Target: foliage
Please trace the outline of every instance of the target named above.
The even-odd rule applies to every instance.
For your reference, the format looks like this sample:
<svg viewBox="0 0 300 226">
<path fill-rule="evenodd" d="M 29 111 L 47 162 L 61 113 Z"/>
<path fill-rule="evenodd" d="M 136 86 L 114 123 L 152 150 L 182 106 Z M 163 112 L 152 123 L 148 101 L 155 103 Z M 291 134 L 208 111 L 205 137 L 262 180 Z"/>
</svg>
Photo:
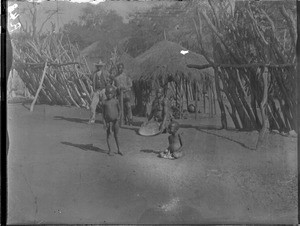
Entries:
<svg viewBox="0 0 300 226">
<path fill-rule="evenodd" d="M 53 10 L 43 10 L 43 5 L 35 1 L 31 1 L 33 2 L 28 2 L 18 3 L 19 7 L 16 10 L 19 15 L 17 19 L 21 26 L 21 33 L 23 33 L 32 38 L 43 35 L 45 26 L 55 15 L 60 14 L 63 12 L 57 6 L 57 9 Z M 40 22 L 42 13 L 45 14 L 46 18 L 41 20 Z M 56 31 L 55 30 L 55 26 L 52 22 L 52 32 Z M 40 23 L 40 26 L 38 26 L 38 23 Z"/>
<path fill-rule="evenodd" d="M 65 34 L 68 34 L 72 43 L 76 43 L 80 49 L 84 48 L 90 45 L 96 41 L 104 41 L 109 42 L 113 48 L 123 37 L 127 35 L 126 24 L 123 23 L 122 17 L 118 15 L 115 11 L 110 10 L 110 11 L 105 10 L 100 7 L 90 6 L 90 5 L 82 9 L 82 14 L 80 17 L 80 21 L 73 21 L 65 25 L 63 30 Z"/>
<path fill-rule="evenodd" d="M 128 51 L 132 56 L 136 56 L 144 52 L 156 43 L 160 41 L 165 40 L 175 42 L 191 50 L 195 50 L 196 42 L 196 36 L 193 29 L 193 22 L 192 24 L 193 15 L 189 12 L 192 12 L 192 6 L 187 0 L 182 2 L 178 2 L 168 5 L 163 5 L 155 7 L 144 13 L 137 13 L 131 16 L 131 19 L 129 23 L 130 32 L 131 36 L 128 42 Z M 206 41 L 207 47 L 211 46 Z M 208 37 L 204 40 L 208 41 Z"/>
</svg>

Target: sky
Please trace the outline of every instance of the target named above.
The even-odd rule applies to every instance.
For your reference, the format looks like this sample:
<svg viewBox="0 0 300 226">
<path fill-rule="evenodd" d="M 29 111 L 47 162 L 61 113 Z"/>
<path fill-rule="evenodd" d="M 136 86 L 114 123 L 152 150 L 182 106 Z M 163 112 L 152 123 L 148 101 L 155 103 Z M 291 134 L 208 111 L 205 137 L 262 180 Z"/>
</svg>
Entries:
<svg viewBox="0 0 300 226">
<path fill-rule="evenodd" d="M 149 9 L 158 4 L 170 4 L 170 1 L 113 1 L 105 0 L 66 0 L 64 1 L 60 0 L 58 1 L 54 0 L 50 1 L 40 0 L 33 0 L 36 2 L 40 2 L 38 9 L 38 28 L 46 18 L 46 10 L 54 10 L 58 7 L 62 13 L 58 15 L 53 16 L 51 20 L 46 23 L 43 30 L 50 30 L 51 26 L 51 21 L 56 24 L 56 27 L 59 28 L 72 20 L 78 20 L 82 9 L 90 3 L 100 5 L 105 9 L 110 10 L 115 10 L 119 15 L 123 17 L 124 22 L 128 21 L 127 16 L 135 12 L 140 12 L 145 11 Z M 30 4 L 31 0 L 21 2 L 13 0 L 12 1 L 8 1 L 9 5 L 18 4 L 18 9 L 24 8 L 25 6 Z M 23 24 L 29 23 L 29 19 L 23 14 L 19 14 L 20 19 Z"/>
</svg>

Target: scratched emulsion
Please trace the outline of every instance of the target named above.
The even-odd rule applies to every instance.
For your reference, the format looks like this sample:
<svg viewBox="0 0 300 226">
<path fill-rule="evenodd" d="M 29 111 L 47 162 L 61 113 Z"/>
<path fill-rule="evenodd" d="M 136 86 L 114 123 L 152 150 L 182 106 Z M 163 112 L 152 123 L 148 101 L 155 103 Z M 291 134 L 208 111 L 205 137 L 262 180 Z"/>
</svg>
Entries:
<svg viewBox="0 0 300 226">
<path fill-rule="evenodd" d="M 183 158 L 176 160 L 165 160 L 157 157 L 158 152 L 166 149 L 168 142 L 168 134 L 150 137 L 138 136 L 137 131 L 146 118 L 134 116 L 135 125 L 120 128 L 120 145 L 124 156 L 116 155 L 112 157 L 107 155 L 106 134 L 99 114 L 94 125 L 87 124 L 91 112 L 83 107 L 79 108 L 54 105 L 36 105 L 33 112 L 29 112 L 30 103 L 8 103 L 8 127 L 10 138 L 10 148 L 8 158 L 8 224 L 192 224 L 297 224 L 298 197 L 297 190 L 297 137 L 276 133 L 268 133 L 260 150 L 254 150 L 258 135 L 258 131 L 246 132 L 237 132 L 237 130 L 218 130 L 221 126 L 219 108 L 213 118 L 209 118 L 207 112 L 199 112 L 199 119 L 194 121 L 194 115 L 187 119 L 178 120 L 185 151 Z M 197 36 L 193 26 L 200 18 L 186 22 L 184 17 L 171 15 L 182 23 L 186 23 L 186 27 L 171 21 L 170 25 L 160 31 L 161 36 L 138 29 L 139 23 L 132 30 L 126 29 L 132 13 L 143 13 L 159 4 L 172 5 L 171 1 L 136 1 L 138 2 L 91 0 L 64 1 L 38 1 L 37 28 L 43 27 L 46 32 L 53 32 L 55 36 L 64 25 L 72 21 L 79 22 L 82 10 L 88 1 L 94 3 L 86 12 L 102 5 L 106 10 L 115 10 L 120 19 L 115 25 L 122 25 L 120 33 L 113 35 L 105 30 L 101 33 L 107 36 L 100 40 L 110 44 L 113 38 L 120 37 L 123 44 L 128 42 L 126 35 L 131 32 L 140 36 L 131 41 L 135 48 L 151 48 L 147 38 L 152 38 L 156 42 L 169 43 L 173 42 L 189 44 L 192 38 Z M 18 17 L 12 13 L 12 20 L 20 19 L 23 25 L 30 24 L 33 20 L 20 13 L 24 8 L 32 6 L 30 2 L 13 2 L 18 5 L 14 10 L 20 9 Z M 94 43 L 99 44 L 98 36 L 92 36 L 89 32 L 72 37 L 76 41 L 79 36 L 84 36 L 86 44 L 82 49 L 89 49 Z M 152 24 L 153 33 L 163 19 L 164 11 L 156 24 Z M 51 12 L 57 13 L 47 23 L 43 23 Z M 182 41 L 180 32 L 187 32 L 188 40 Z M 189 55 L 189 50 L 180 50 L 183 57 Z M 63 81 L 72 84 L 77 82 L 71 76 L 68 81 Z M 233 123 L 227 114 L 229 128 L 233 128 Z M 62 83 L 60 77 L 53 76 L 51 82 L 56 80 Z M 151 24 L 151 20 L 141 16 L 146 24 Z M 95 18 L 86 17 L 87 22 L 91 22 Z M 59 56 L 65 55 L 66 50 L 61 50 Z M 114 50 L 115 46 L 111 44 L 110 55 Z M 31 58 L 44 59 L 29 54 Z M 141 40 L 145 41 L 144 45 L 138 45 Z M 171 40 L 172 35 L 178 39 Z M 137 49 L 136 55 L 142 53 Z M 16 32 L 21 28 L 16 26 Z M 119 29 L 112 28 L 114 32 Z"/>
</svg>

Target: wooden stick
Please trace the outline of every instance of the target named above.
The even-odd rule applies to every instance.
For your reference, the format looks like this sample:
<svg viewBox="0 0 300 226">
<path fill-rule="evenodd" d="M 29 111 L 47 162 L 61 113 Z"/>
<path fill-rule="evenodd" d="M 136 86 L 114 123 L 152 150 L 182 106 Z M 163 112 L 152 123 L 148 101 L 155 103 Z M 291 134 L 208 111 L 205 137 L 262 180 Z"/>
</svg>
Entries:
<svg viewBox="0 0 300 226">
<path fill-rule="evenodd" d="M 123 96 L 123 91 L 124 90 L 120 89 L 120 103 L 121 113 L 120 122 L 120 126 L 124 125 L 123 124 L 124 116 L 124 111 Z"/>
<path fill-rule="evenodd" d="M 214 90 L 213 93 L 213 101 L 214 111 L 214 115 L 218 114 L 216 112 L 216 98 Z"/>
<path fill-rule="evenodd" d="M 188 82 L 186 78 L 185 80 L 185 87 L 186 91 L 185 89 L 186 97 L 186 102 L 187 108 L 188 110 L 189 101 L 188 88 Z"/>
<path fill-rule="evenodd" d="M 183 96 L 184 98 L 183 91 L 183 83 L 182 85 L 183 81 L 182 76 L 180 79 L 180 120 L 182 118 L 183 106 Z"/>
<path fill-rule="evenodd" d="M 56 63 L 48 63 L 48 66 L 51 66 L 58 67 L 72 65 L 77 64 L 81 64 L 77 62 L 69 62 L 67 63 L 60 64 Z M 27 66 L 40 67 L 44 66 L 45 63 L 20 63 L 18 64 L 22 64 Z"/>
<path fill-rule="evenodd" d="M 68 88 L 67 91 L 69 95 L 69 97 L 73 103 L 76 107 L 80 108 L 80 107 L 73 98 Z"/>
<path fill-rule="evenodd" d="M 211 87 L 210 85 L 208 89 L 209 103 L 209 117 L 212 117 L 212 112 L 213 114 L 212 109 L 212 92 Z"/>
<path fill-rule="evenodd" d="M 176 91 L 175 89 L 176 95 L 176 108 L 178 105 L 178 85 L 176 81 L 175 86 Z"/>
<path fill-rule="evenodd" d="M 199 65 L 191 64 L 187 64 L 188 69 L 189 68 L 192 68 L 199 69 L 199 70 L 208 68 L 212 67 L 229 68 L 241 68 L 258 67 L 276 68 L 292 67 L 296 67 L 296 64 L 276 64 L 278 65 L 272 64 L 259 63 L 247 64 L 216 64 L 213 63 L 209 64 Z"/>
<path fill-rule="evenodd" d="M 189 92 L 189 100 L 192 101 L 194 100 L 193 95 L 193 90 L 191 82 L 189 82 L 188 90 Z"/>
<path fill-rule="evenodd" d="M 195 118 L 197 121 L 198 117 L 198 91 L 197 86 L 197 82 L 196 80 L 194 84 L 195 86 Z"/>
<path fill-rule="evenodd" d="M 204 113 L 206 113 L 206 93 L 203 92 L 203 99 L 204 109 Z"/>
<path fill-rule="evenodd" d="M 90 75 L 91 73 L 91 71 L 89 67 L 85 56 L 83 56 L 84 62 L 85 62 L 85 66 L 86 66 L 89 73 Z"/>
<path fill-rule="evenodd" d="M 263 98 L 260 105 L 261 110 L 262 122 L 262 128 L 259 134 L 258 141 L 257 139 L 256 149 L 258 149 L 263 142 L 264 136 L 268 128 L 269 124 L 268 115 L 267 117 L 266 110 L 268 95 L 268 75 L 269 73 L 265 67 L 265 69 L 262 74 L 263 78 L 264 89 L 263 94 Z"/>
<path fill-rule="evenodd" d="M 31 105 L 30 110 L 32 113 L 35 104 L 37 100 L 39 93 L 42 88 L 43 83 L 46 73 L 48 66 L 46 61 L 45 64 L 41 80 L 37 91 L 33 101 Z"/>
<path fill-rule="evenodd" d="M 79 78 L 78 80 L 85 93 L 89 99 L 90 103 L 92 100 L 92 99 L 85 85 L 81 79 Z"/>
</svg>

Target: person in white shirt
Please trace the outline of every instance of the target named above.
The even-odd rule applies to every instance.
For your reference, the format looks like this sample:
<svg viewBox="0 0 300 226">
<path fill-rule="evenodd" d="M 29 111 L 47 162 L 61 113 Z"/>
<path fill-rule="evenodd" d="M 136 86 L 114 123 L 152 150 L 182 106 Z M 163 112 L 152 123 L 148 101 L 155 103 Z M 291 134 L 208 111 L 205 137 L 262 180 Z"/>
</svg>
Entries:
<svg viewBox="0 0 300 226">
<path fill-rule="evenodd" d="M 93 75 L 93 86 L 94 90 L 91 95 L 92 99 L 90 107 L 90 111 L 91 115 L 88 123 L 91 124 L 95 123 L 96 114 L 96 110 L 99 103 L 100 102 L 101 102 L 106 99 L 105 92 L 105 88 L 108 82 L 109 78 L 109 77 L 108 73 L 104 69 L 105 63 L 104 63 L 100 60 L 98 64 L 95 64 L 96 70 L 94 74 Z"/>
</svg>

